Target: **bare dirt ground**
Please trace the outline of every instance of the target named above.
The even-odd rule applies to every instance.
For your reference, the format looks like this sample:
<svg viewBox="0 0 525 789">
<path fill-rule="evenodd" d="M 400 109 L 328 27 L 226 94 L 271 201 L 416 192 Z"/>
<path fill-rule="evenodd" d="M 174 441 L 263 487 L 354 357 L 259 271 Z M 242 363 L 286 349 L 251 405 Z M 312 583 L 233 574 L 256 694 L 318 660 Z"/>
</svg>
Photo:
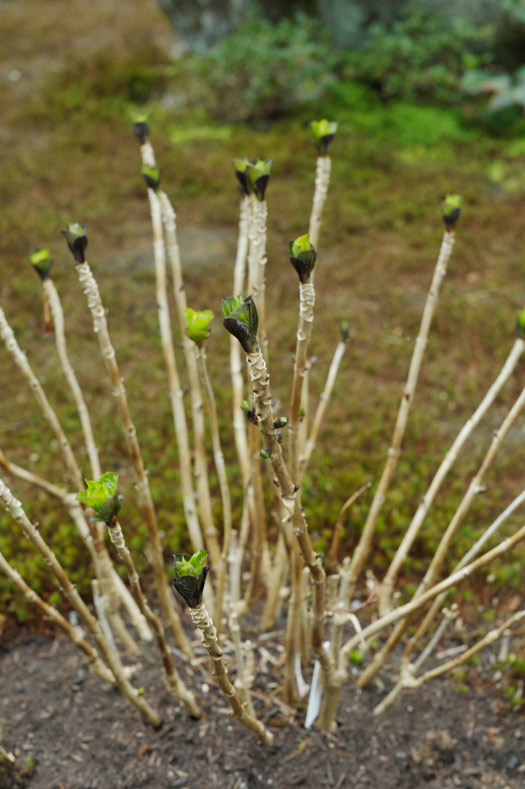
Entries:
<svg viewBox="0 0 525 789">
<path fill-rule="evenodd" d="M 24 631 L 18 639 L 7 644 L 0 656 L 1 695 L 0 702 L 0 788 L 29 787 L 33 789 L 127 789 L 172 787 L 238 789 L 257 787 L 344 787 L 388 789 L 523 787 L 525 780 L 525 720 L 523 712 L 511 711 L 493 684 L 480 682 L 461 695 L 452 681 L 431 682 L 416 694 L 408 692 L 379 719 L 371 713 L 380 696 L 378 687 L 360 693 L 348 682 L 340 703 L 337 732 L 331 735 L 304 729 L 304 709 L 291 718 L 279 699 L 279 690 L 269 663 L 263 685 L 256 681 L 255 700 L 259 715 L 274 732 L 275 742 L 271 749 L 258 746 L 252 734 L 230 717 L 224 698 L 215 688 L 204 663 L 196 669 L 181 667 L 185 679 L 203 697 L 203 719 L 191 720 L 162 688 L 159 664 L 150 651 L 139 656 L 140 671 L 135 682 L 143 685 L 149 701 L 157 705 L 165 722 L 159 731 L 151 729 L 119 694 L 92 676 L 71 644 L 64 639 Z"/>
</svg>

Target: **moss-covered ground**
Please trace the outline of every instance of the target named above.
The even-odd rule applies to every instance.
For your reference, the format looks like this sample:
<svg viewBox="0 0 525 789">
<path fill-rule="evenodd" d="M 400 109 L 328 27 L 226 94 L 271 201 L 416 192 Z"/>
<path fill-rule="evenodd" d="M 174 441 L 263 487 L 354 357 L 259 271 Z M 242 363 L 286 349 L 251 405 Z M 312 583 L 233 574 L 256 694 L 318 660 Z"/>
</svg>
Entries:
<svg viewBox="0 0 525 789">
<path fill-rule="evenodd" d="M 324 548 L 342 502 L 364 482 L 379 478 L 442 233 L 439 201 L 446 192 L 459 192 L 465 197 L 457 244 L 436 314 L 416 402 L 404 442 L 405 450 L 380 525 L 371 567 L 381 574 L 442 456 L 499 371 L 513 343 L 514 316 L 524 303 L 523 264 L 525 139 L 489 138 L 458 111 L 398 104 L 382 105 L 374 96 L 351 84 L 340 83 L 324 101 L 264 128 L 215 121 L 188 95 L 181 68 L 171 62 L 172 31 L 153 0 L 118 3 L 72 0 L 13 1 L 3 4 L 0 32 L 0 156 L 2 160 L 0 232 L 0 302 L 87 470 L 75 412 L 60 373 L 51 338 L 43 335 L 41 287 L 27 260 L 33 247 L 50 247 L 55 260 L 54 277 L 65 307 L 71 355 L 89 402 L 105 470 L 118 470 L 127 501 L 122 518 L 137 558 L 144 557 L 146 532 L 134 499 L 132 478 L 110 390 L 72 262 L 58 230 L 73 220 L 89 225 L 89 259 L 97 275 L 148 466 L 168 555 L 187 546 L 179 495 L 177 461 L 157 324 L 149 215 L 137 144 L 129 129 L 132 107 L 147 105 L 164 187 L 176 205 L 190 306 L 220 311 L 220 295 L 230 295 L 238 216 L 238 195 L 230 159 L 243 154 L 275 159 L 269 189 L 268 310 L 273 390 L 286 414 L 297 311 L 297 278 L 287 260 L 287 240 L 307 231 L 316 156 L 306 130 L 308 117 L 328 116 L 341 122 L 333 150 L 332 179 L 319 248 L 318 303 L 313 343 L 312 399 L 321 391 L 343 318 L 351 321 L 350 341 L 303 497 L 313 535 Z M 23 379 L 4 350 L 0 349 L 0 447 L 11 460 L 67 485 L 57 447 Z M 521 367 L 459 458 L 414 548 L 406 573 L 413 582 L 480 462 L 495 430 L 522 387 Z M 461 556 L 472 540 L 519 492 L 523 482 L 523 421 L 516 423 L 458 539 L 455 556 Z M 41 494 L 16 481 L 12 486 L 83 590 L 88 585 L 84 552 L 66 516 Z M 237 512 L 241 497 L 233 450 L 229 404 L 228 339 L 217 318 L 208 350 Z M 39 589 L 52 590 L 43 566 L 5 514 L 0 516 L 0 548 Z M 347 516 L 343 548 L 351 551 L 371 500 L 364 495 Z M 500 592 L 519 585 L 523 552 L 493 570 Z M 26 609 L 0 578 L 2 607 L 24 617 Z M 519 521 L 518 515 L 503 530 L 509 533 Z"/>
</svg>

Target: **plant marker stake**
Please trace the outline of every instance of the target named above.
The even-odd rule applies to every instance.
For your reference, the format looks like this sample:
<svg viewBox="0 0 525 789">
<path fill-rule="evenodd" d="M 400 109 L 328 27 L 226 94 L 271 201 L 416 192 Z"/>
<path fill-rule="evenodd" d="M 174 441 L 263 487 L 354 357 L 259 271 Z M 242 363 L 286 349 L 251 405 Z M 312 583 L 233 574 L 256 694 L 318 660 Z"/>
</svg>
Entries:
<svg viewBox="0 0 525 789">
<path fill-rule="evenodd" d="M 304 726 L 305 729 L 310 729 L 320 713 L 323 690 L 320 673 L 321 667 L 320 662 L 316 659 L 314 666 L 312 680 L 308 699 L 308 703 Z M 330 641 L 325 641 L 323 645 L 327 652 L 330 648 Z"/>
</svg>

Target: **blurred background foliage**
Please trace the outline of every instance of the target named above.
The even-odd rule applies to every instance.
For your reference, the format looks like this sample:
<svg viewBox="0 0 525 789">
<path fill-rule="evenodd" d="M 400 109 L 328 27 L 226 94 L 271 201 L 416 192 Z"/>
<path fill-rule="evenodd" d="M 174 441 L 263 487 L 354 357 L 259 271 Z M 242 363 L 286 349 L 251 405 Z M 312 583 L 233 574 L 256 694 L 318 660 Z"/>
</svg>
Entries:
<svg viewBox="0 0 525 789">
<path fill-rule="evenodd" d="M 403 458 L 379 526 L 373 569 L 382 573 L 443 454 L 503 362 L 513 338 L 514 311 L 524 306 L 523 267 L 525 126 L 523 116 L 524 2 L 437 2 L 271 3 L 249 7 L 209 45 L 191 48 L 200 34 L 179 24 L 174 32 L 154 0 L 90 0 L 9 0 L 1 4 L 0 51 L 1 148 L 0 301 L 82 457 L 76 414 L 64 391 L 50 338 L 42 335 L 40 286 L 26 260 L 33 247 L 49 246 L 55 259 L 55 278 L 64 300 L 73 362 L 87 393 L 106 470 L 119 471 L 126 500 L 123 518 L 138 565 L 146 570 L 147 534 L 135 501 L 131 471 L 86 312 L 59 229 L 74 220 L 89 224 L 90 256 L 109 310 L 110 326 L 148 463 L 167 554 L 187 548 L 155 305 L 149 216 L 136 143 L 128 129 L 135 112 L 147 113 L 164 184 L 176 206 L 190 306 L 220 312 L 219 297 L 230 293 L 239 205 L 231 159 L 244 153 L 275 160 L 269 191 L 269 329 L 272 340 L 272 378 L 275 396 L 286 404 L 297 317 L 288 303 L 294 275 L 287 263 L 287 240 L 304 232 L 311 205 L 316 154 L 305 129 L 312 118 L 328 117 L 340 123 L 333 151 L 333 174 L 321 239 L 312 392 L 319 394 L 343 318 L 352 320 L 351 341 L 317 456 L 305 484 L 305 503 L 317 546 L 325 550 L 342 501 L 357 488 L 380 473 L 441 233 L 439 202 L 445 192 L 462 192 L 465 202 L 458 243 L 442 295 Z M 0 349 L 0 445 L 9 459 L 67 485 L 57 449 L 7 354 Z M 460 464 L 418 541 L 405 571 L 408 579 L 420 571 L 465 488 L 460 473 L 473 473 L 495 428 L 521 385 L 516 379 Z M 523 426 L 519 426 L 502 453 L 489 486 L 458 538 L 455 559 L 523 483 Z M 83 549 L 67 519 L 43 496 L 18 483 L 12 485 L 83 591 L 90 592 Z M 209 352 L 238 519 L 241 499 L 229 418 L 228 341 L 214 324 Z M 45 571 L 5 515 L 0 515 L 0 549 L 46 594 L 53 588 Z M 351 551 L 370 502 L 364 496 L 346 518 L 343 550 Z M 520 587 L 520 559 L 494 568 L 494 588 Z M 27 611 L 0 578 L 0 603 L 22 619 Z"/>
</svg>

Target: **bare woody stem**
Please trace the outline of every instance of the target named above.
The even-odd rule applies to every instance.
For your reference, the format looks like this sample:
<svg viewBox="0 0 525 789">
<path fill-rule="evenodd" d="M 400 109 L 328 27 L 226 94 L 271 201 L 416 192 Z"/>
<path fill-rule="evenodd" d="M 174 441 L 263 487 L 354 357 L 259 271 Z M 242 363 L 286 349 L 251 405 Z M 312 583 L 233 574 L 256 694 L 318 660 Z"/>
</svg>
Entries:
<svg viewBox="0 0 525 789">
<path fill-rule="evenodd" d="M 227 698 L 234 716 L 244 725 L 253 731 L 261 744 L 268 745 L 273 744 L 273 735 L 262 723 L 253 716 L 249 714 L 245 706 L 242 702 L 235 688 L 229 680 L 226 663 L 219 645 L 215 627 L 204 604 L 203 602 L 198 607 L 189 609 L 193 624 L 201 631 L 203 643 L 213 663 L 213 675 L 216 679 L 221 690 Z"/>
<path fill-rule="evenodd" d="M 353 555 L 350 570 L 350 580 L 349 595 L 351 596 L 371 548 L 373 535 L 385 501 L 385 497 L 398 463 L 409 414 L 413 401 L 433 316 L 442 282 L 447 272 L 447 266 L 451 256 L 455 241 L 455 232 L 445 231 L 423 313 L 418 335 L 416 339 L 408 375 L 400 404 L 393 436 L 387 459 L 360 538 Z M 380 611 L 384 611 L 389 597 L 380 595 Z"/>
<path fill-rule="evenodd" d="M 325 607 L 325 573 L 320 556 L 314 551 L 309 537 L 307 523 L 296 496 L 298 488 L 292 481 L 284 460 L 281 448 L 277 438 L 271 404 L 271 397 L 269 383 L 269 376 L 264 358 L 261 352 L 257 351 L 247 354 L 246 358 L 249 374 L 252 382 L 259 427 L 265 448 L 270 452 L 270 459 L 278 485 L 285 517 L 284 527 L 290 522 L 305 564 L 309 567 L 313 584 L 313 615 L 311 639 L 314 653 L 320 662 L 324 673 L 333 669 L 331 658 L 323 647 L 323 638 Z"/>
<path fill-rule="evenodd" d="M 42 412 L 49 424 L 57 440 L 63 455 L 68 471 L 71 476 L 74 486 L 79 490 L 83 488 L 83 480 L 71 447 L 64 433 L 57 417 L 46 396 L 38 379 L 34 373 L 26 357 L 17 342 L 13 332 L 6 319 L 3 311 L 0 307 L 0 336 L 4 341 L 7 349 L 26 378 L 38 402 Z"/>
<path fill-rule="evenodd" d="M 169 689 L 173 696 L 183 702 L 189 710 L 192 716 L 199 717 L 201 713 L 193 695 L 187 688 L 174 666 L 171 654 L 166 641 L 164 628 L 161 621 L 150 608 L 141 587 L 139 576 L 128 548 L 127 548 L 121 526 L 115 517 L 107 526 L 111 541 L 115 547 L 119 558 L 126 568 L 134 597 L 141 612 L 151 625 L 155 635 L 156 644 L 163 663 Z"/>
<path fill-rule="evenodd" d="M 397 575 L 407 556 L 409 551 L 444 480 L 467 439 L 486 413 L 504 385 L 510 377 L 525 347 L 525 341 L 519 338 L 515 342 L 501 370 L 482 401 L 474 413 L 467 421 L 459 433 L 446 455 L 436 473 L 429 488 L 425 494 L 393 559 L 383 581 L 380 600 L 382 613 L 388 608 Z"/>
<path fill-rule="evenodd" d="M 175 639 L 180 648 L 191 658 L 192 652 L 170 595 L 165 575 L 162 548 L 158 532 L 156 516 L 136 430 L 131 418 L 126 393 L 108 331 L 104 307 L 101 300 L 98 286 L 87 261 L 76 265 L 77 272 L 93 319 L 93 326 L 112 386 L 124 432 L 128 451 L 136 475 L 139 499 L 147 526 L 155 583 L 163 616 L 171 628 Z"/>
<path fill-rule="evenodd" d="M 266 314 L 265 301 L 267 256 L 266 252 L 267 234 L 267 219 L 268 213 L 266 200 L 260 201 L 252 194 L 249 198 L 250 203 L 249 236 L 249 245 L 248 260 L 249 266 L 248 289 L 257 305 L 259 321 L 259 331 L 263 353 L 267 356 L 268 348 L 268 341 L 266 329 Z"/>
<path fill-rule="evenodd" d="M 13 497 L 12 493 L 2 480 L 0 480 L 0 498 L 8 512 L 21 527 L 24 534 L 38 550 L 45 562 L 57 579 L 61 591 L 79 615 L 95 641 L 100 653 L 106 661 L 114 675 L 118 688 L 140 711 L 147 721 L 155 727 L 160 726 L 161 721 L 157 713 L 129 682 L 125 676 L 120 662 L 116 654 L 109 646 L 103 635 L 99 625 L 70 581 L 64 570 L 34 525 L 29 521 L 19 501 Z"/>
<path fill-rule="evenodd" d="M 299 471 L 300 477 L 299 482 L 301 482 L 308 466 L 310 459 L 317 442 L 320 430 L 336 379 L 340 365 L 346 349 L 346 340 L 341 340 L 337 345 L 329 370 L 326 381 L 312 424 L 311 430 L 303 452 L 299 459 Z"/>
<path fill-rule="evenodd" d="M 204 407 L 196 359 L 194 343 L 185 335 L 186 322 L 184 316 L 184 311 L 187 307 L 179 248 L 176 230 L 176 215 L 169 199 L 163 191 L 159 195 L 162 212 L 162 219 L 166 237 L 166 245 L 172 273 L 174 294 L 179 327 L 182 335 L 182 345 L 186 361 L 191 398 L 193 434 L 195 453 L 195 464 L 194 468 L 201 520 L 204 532 L 204 540 L 210 552 L 212 565 L 218 566 L 221 553 L 213 516 L 213 510 L 208 477 L 205 434 Z"/>
<path fill-rule="evenodd" d="M 312 210 L 310 218 L 308 234 L 312 245 L 317 249 L 324 206 L 328 192 L 331 168 L 331 160 L 329 156 L 318 156 L 316 167 L 316 171 L 315 186 Z"/>
<path fill-rule="evenodd" d="M 307 362 L 308 348 L 313 326 L 315 299 L 315 288 L 313 282 L 299 283 L 300 305 L 294 367 L 289 426 L 290 436 L 290 473 L 293 481 L 299 482 L 299 428 L 301 397 Z"/>
<path fill-rule="evenodd" d="M 156 278 L 156 297 L 163 354 L 167 373 L 170 398 L 177 442 L 184 513 L 193 549 L 197 551 L 203 548 L 203 540 L 199 521 L 195 506 L 193 485 L 191 471 L 192 466 L 186 417 L 173 343 L 167 293 L 165 248 L 163 235 L 161 205 L 158 197 L 152 189 L 148 189 L 153 233 L 153 242 Z"/>
<path fill-rule="evenodd" d="M 232 532 L 232 509 L 230 492 L 220 437 L 215 398 L 206 362 L 206 351 L 203 344 L 196 346 L 196 358 L 206 398 L 214 458 L 219 484 L 222 505 L 223 525 L 223 543 L 218 572 L 216 620 L 218 624 L 219 634 L 221 630 L 228 556 L 229 552 Z"/>
<path fill-rule="evenodd" d="M 54 327 L 56 345 L 61 365 L 65 376 L 74 398 L 83 433 L 93 479 L 97 479 L 102 475 L 98 453 L 94 438 L 93 431 L 86 403 L 80 386 L 68 356 L 65 331 L 64 316 L 60 299 L 52 278 L 47 278 L 43 283 L 43 289 L 48 299 Z"/>
<path fill-rule="evenodd" d="M 17 570 L 8 563 L 4 556 L 0 552 L 0 569 L 17 587 L 22 593 L 30 604 L 35 606 L 39 609 L 43 616 L 53 622 L 85 655 L 91 670 L 104 681 L 114 685 L 115 680 L 113 675 L 101 659 L 97 652 L 81 634 L 79 630 L 73 628 L 57 609 L 47 603 L 26 583 Z"/>
</svg>

